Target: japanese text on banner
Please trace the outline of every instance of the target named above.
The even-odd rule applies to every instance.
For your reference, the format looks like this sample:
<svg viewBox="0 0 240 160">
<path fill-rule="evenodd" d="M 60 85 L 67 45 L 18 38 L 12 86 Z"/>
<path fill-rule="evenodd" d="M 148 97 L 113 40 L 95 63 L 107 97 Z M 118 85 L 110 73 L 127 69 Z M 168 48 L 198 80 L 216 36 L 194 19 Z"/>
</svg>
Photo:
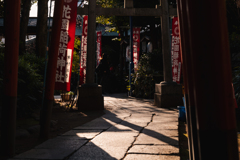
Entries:
<svg viewBox="0 0 240 160">
<path fill-rule="evenodd" d="M 86 81 L 86 69 L 87 53 L 87 39 L 88 23 L 88 16 L 84 16 L 83 23 L 82 36 L 81 51 L 80 69 L 80 81 L 79 83 L 80 85 L 85 83 Z"/>
<path fill-rule="evenodd" d="M 178 84 L 180 83 L 181 71 L 181 64 L 180 47 L 180 38 L 179 33 L 178 18 L 176 17 L 174 17 L 172 23 L 172 46 L 171 50 L 172 58 L 172 73 L 173 81 L 178 83 Z"/>
<path fill-rule="evenodd" d="M 98 66 L 102 55 L 101 50 L 102 52 L 101 46 L 102 32 L 101 31 L 97 31 L 97 64 Z"/>
<path fill-rule="evenodd" d="M 140 28 L 133 28 L 133 56 L 134 70 L 136 73 L 138 66 L 139 57 L 140 47 Z"/>
<path fill-rule="evenodd" d="M 77 10 L 77 0 L 73 0 L 69 1 L 70 0 L 64 0 L 61 29 L 58 56 L 57 66 L 55 82 L 55 89 L 58 90 L 63 90 L 70 91 L 70 82 L 72 65 L 72 61 L 74 45 L 75 33 L 76 20 Z"/>
</svg>

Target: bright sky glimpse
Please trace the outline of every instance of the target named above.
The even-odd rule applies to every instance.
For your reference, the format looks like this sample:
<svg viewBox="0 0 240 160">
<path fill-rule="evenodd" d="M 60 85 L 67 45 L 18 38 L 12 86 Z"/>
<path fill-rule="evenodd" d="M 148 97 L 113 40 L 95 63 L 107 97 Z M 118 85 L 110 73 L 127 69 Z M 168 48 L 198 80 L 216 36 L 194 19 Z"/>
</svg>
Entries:
<svg viewBox="0 0 240 160">
<path fill-rule="evenodd" d="M 31 8 L 30 13 L 30 17 L 37 17 L 37 3 L 35 3 Z M 51 15 L 52 18 L 54 10 L 54 6 L 55 2 L 53 0 L 52 4 Z M 48 4 L 49 12 L 50 10 L 50 2 L 49 0 Z"/>
<path fill-rule="evenodd" d="M 31 8 L 30 13 L 30 17 L 37 17 L 37 3 L 35 3 Z M 52 16 L 53 18 L 54 8 L 55 1 L 52 2 L 51 16 L 51 18 Z M 48 3 L 48 9 L 50 12 L 50 0 Z M 78 6 L 80 3 L 81 2 L 78 2 Z"/>
</svg>

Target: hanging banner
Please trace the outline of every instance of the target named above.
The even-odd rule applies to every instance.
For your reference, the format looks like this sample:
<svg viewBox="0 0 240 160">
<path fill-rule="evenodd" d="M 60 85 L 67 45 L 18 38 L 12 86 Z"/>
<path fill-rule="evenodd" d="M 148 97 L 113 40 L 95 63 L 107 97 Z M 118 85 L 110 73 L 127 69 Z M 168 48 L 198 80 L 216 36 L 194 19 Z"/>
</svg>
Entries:
<svg viewBox="0 0 240 160">
<path fill-rule="evenodd" d="M 81 54 L 80 69 L 80 81 L 79 83 L 80 85 L 85 83 L 86 81 L 86 68 L 87 52 L 87 40 L 88 24 L 88 16 L 84 16 L 82 30 L 82 34 L 81 49 Z"/>
<path fill-rule="evenodd" d="M 78 0 L 64 0 L 63 12 L 62 17 L 62 22 L 61 29 L 59 46 L 58 57 L 56 73 L 55 82 L 55 89 L 58 90 L 70 91 L 71 81 L 72 60 L 74 48 L 75 32 L 76 23 L 77 9 L 77 4 Z"/>
<path fill-rule="evenodd" d="M 102 46 L 101 42 L 102 44 L 101 40 L 102 42 L 102 32 L 101 31 L 97 31 L 97 65 L 98 67 L 102 54 L 102 49 L 101 44 Z"/>
<path fill-rule="evenodd" d="M 140 47 L 140 28 L 133 28 L 133 56 L 134 70 L 136 73 L 138 66 L 139 57 Z"/>
<path fill-rule="evenodd" d="M 172 73 L 173 81 L 178 83 L 178 84 L 180 83 L 181 71 L 181 64 L 180 47 L 180 41 L 179 30 L 178 21 L 178 17 L 174 17 L 172 21 L 172 46 L 171 50 L 172 58 Z"/>
</svg>

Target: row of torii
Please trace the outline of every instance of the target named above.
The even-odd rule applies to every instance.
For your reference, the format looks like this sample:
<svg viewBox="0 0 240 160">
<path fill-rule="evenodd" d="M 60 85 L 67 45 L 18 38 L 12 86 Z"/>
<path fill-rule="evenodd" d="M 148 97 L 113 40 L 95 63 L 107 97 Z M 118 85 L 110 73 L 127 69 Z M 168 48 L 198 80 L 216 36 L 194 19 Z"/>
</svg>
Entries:
<svg viewBox="0 0 240 160">
<path fill-rule="evenodd" d="M 220 159 L 235 160 L 239 159 L 238 155 L 237 132 L 231 80 L 231 69 L 227 25 L 225 0 L 177 0 L 178 13 L 180 26 L 182 55 L 186 105 L 187 113 L 189 149 L 190 150 L 189 159 L 193 160 L 197 159 L 206 160 Z M 19 35 L 20 9 L 20 0 L 6 1 L 5 0 L 5 7 L 6 16 L 5 21 L 5 53 L 4 87 L 1 132 L 1 152 L 7 155 L 14 155 L 16 123 L 17 85 L 18 59 L 19 38 L 15 36 Z M 168 6 L 168 0 L 161 0 L 161 5 L 154 9 L 146 9 L 133 8 L 133 0 L 124 0 L 125 9 L 113 9 L 96 7 L 96 0 L 89 0 L 89 4 L 87 8 L 79 8 L 77 13 L 88 15 L 89 19 L 88 48 L 86 84 L 94 84 L 95 56 L 95 22 L 97 14 L 104 15 L 131 16 L 161 16 L 162 43 L 162 47 L 164 70 L 164 83 L 162 83 L 162 89 L 168 85 L 172 82 L 170 46 L 169 42 L 169 16 L 177 15 L 177 10 Z M 59 41 L 63 0 L 58 0 L 55 6 L 55 13 L 52 34 L 55 40 L 51 42 L 46 84 L 46 92 L 44 100 L 44 106 L 41 112 L 41 127 L 40 134 L 42 138 L 48 138 L 53 100 L 55 78 Z M 171 88 L 165 93 L 170 93 Z"/>
</svg>

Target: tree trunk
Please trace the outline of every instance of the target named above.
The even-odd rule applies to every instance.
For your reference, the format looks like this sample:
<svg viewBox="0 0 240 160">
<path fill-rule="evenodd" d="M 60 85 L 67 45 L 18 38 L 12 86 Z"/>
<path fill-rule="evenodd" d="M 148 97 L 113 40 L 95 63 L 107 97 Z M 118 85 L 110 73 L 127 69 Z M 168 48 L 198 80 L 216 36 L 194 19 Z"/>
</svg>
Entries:
<svg viewBox="0 0 240 160">
<path fill-rule="evenodd" d="M 28 23 L 29 17 L 29 13 L 31 5 L 31 0 L 23 0 L 22 3 L 21 15 L 20 28 L 20 35 L 19 39 L 20 37 L 19 50 L 19 54 L 21 55 L 25 53 L 25 39 L 27 32 Z"/>
<path fill-rule="evenodd" d="M 48 0 L 41 0 L 39 1 L 38 2 L 38 14 L 37 23 L 36 46 L 36 54 L 41 57 L 44 57 L 46 52 L 47 42 L 47 27 L 48 9 Z"/>
</svg>

